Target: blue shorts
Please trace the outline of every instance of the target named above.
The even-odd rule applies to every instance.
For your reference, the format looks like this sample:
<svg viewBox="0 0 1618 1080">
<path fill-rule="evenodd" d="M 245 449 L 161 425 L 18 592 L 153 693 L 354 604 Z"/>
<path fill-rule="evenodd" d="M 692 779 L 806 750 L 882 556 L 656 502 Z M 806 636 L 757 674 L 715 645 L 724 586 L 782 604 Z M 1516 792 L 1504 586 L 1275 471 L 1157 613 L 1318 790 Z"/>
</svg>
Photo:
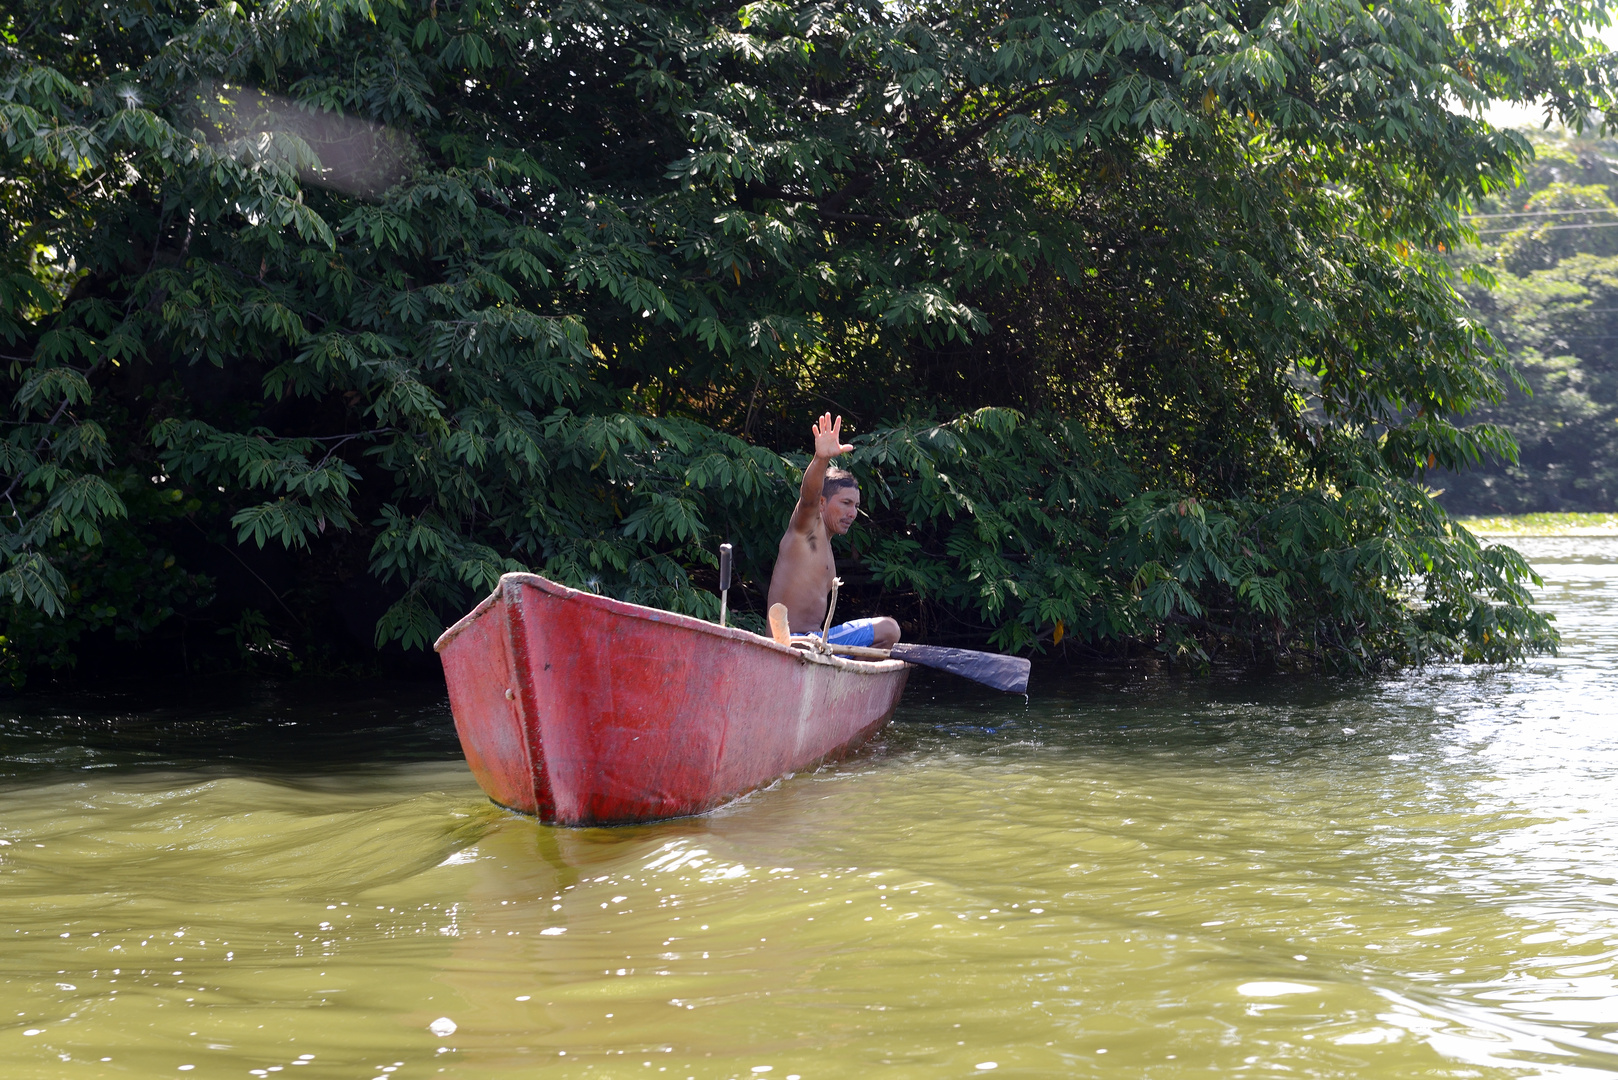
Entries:
<svg viewBox="0 0 1618 1080">
<path fill-rule="evenodd" d="M 869 647 L 874 644 L 874 627 L 879 618 L 866 618 L 843 623 L 830 628 L 826 636 L 827 644 Z"/>
</svg>

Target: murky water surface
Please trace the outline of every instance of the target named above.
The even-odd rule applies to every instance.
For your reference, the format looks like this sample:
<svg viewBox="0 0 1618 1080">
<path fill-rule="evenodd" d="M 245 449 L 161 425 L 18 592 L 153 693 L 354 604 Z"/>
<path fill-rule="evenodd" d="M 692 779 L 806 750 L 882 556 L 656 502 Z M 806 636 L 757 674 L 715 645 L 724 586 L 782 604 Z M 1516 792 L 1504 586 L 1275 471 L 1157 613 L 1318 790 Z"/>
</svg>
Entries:
<svg viewBox="0 0 1618 1080">
<path fill-rule="evenodd" d="M 868 752 L 701 819 L 614 830 L 555 831 L 489 806 L 460 762 L 443 699 L 431 689 L 253 687 L 194 692 L 183 702 L 96 696 L 0 706 L 0 1055 L 6 1077 L 368 1077 L 925 1078 L 977 1075 L 1514 1077 L 1618 1075 L 1618 540 L 1524 540 L 1567 641 L 1563 656 L 1507 670 L 1434 669 L 1386 682 L 1129 678 L 1040 687 L 1029 705 L 941 679 L 914 683 L 897 725 Z"/>
</svg>

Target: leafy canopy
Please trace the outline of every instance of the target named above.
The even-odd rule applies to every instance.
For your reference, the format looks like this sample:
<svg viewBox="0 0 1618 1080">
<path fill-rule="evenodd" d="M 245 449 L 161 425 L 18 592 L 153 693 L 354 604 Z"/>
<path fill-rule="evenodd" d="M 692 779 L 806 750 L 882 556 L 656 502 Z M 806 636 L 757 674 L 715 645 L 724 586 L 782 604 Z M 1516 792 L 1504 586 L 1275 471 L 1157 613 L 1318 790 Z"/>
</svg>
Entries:
<svg viewBox="0 0 1618 1080">
<path fill-rule="evenodd" d="M 0 19 L 0 322 L 9 392 L 0 592 L 10 604 L 10 665 L 73 654 L 74 612 L 123 588 L 129 635 L 157 634 L 168 610 L 230 626 L 256 585 L 208 599 L 187 562 L 226 548 L 305 631 L 358 574 L 392 591 L 375 638 L 420 648 L 503 572 L 523 567 L 642 602 L 711 613 L 711 548 L 730 538 L 758 595 L 802 463 L 806 419 L 831 406 L 859 429 L 852 463 L 873 496 L 849 602 L 895 610 L 920 634 L 986 636 L 1003 648 L 1138 643 L 1203 661 L 1216 649 L 1366 666 L 1439 654 L 1504 659 L 1553 640 L 1523 588 L 1531 573 L 1513 552 L 1483 548 L 1432 505 L 1421 475 L 1513 451 L 1503 431 L 1459 419 L 1502 391 L 1495 349 L 1463 311 L 1439 250 L 1463 241 L 1465 207 L 1514 183 L 1528 144 L 1477 119 L 1484 99 L 1541 100 L 1571 123 L 1616 116 L 1603 1 L 1179 3 L 518 3 L 493 0 L 281 0 L 213 5 L 174 0 L 77 5 L 17 0 Z M 119 551 L 177 550 L 156 580 L 79 574 L 117 534 Z M 292 602 L 259 572 L 273 549 L 301 589 Z"/>
</svg>

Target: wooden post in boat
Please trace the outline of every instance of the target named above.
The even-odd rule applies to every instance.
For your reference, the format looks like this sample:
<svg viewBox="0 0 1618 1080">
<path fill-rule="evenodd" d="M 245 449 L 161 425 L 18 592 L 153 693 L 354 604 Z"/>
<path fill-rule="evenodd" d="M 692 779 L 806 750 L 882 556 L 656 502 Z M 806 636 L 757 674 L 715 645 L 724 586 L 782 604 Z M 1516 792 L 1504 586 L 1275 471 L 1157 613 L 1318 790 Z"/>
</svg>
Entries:
<svg viewBox="0 0 1618 1080">
<path fill-rule="evenodd" d="M 778 603 L 771 606 L 768 613 L 768 619 L 772 636 L 777 643 L 783 645 L 791 645 L 791 639 L 788 612 L 785 604 Z"/>
<path fill-rule="evenodd" d="M 728 543 L 720 544 L 719 553 L 719 585 L 721 600 L 719 623 L 722 627 L 726 625 L 728 610 L 728 590 L 731 584 L 732 566 L 732 545 Z"/>
</svg>

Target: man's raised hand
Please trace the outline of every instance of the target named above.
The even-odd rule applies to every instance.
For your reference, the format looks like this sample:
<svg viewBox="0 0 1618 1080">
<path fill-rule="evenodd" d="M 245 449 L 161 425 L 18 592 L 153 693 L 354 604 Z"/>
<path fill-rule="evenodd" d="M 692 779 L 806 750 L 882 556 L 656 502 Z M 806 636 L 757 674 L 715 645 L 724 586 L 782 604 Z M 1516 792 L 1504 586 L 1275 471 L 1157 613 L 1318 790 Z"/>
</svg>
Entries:
<svg viewBox="0 0 1618 1080">
<path fill-rule="evenodd" d="M 855 448 L 851 445 L 841 443 L 841 430 L 842 420 L 839 415 L 834 421 L 829 412 L 822 415 L 813 427 L 815 450 L 815 456 L 828 461 L 841 454 L 850 452 Z"/>
</svg>

